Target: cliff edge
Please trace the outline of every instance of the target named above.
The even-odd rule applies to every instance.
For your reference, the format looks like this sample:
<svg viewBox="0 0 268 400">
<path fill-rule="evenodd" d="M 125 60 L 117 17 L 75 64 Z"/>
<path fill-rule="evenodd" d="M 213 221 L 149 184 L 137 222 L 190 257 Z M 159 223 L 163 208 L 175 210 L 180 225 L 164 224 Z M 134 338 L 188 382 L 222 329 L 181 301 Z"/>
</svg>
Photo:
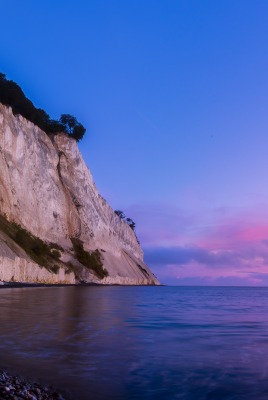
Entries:
<svg viewBox="0 0 268 400">
<path fill-rule="evenodd" d="M 143 261 L 143 254 L 134 232 L 127 223 L 120 219 L 113 210 L 99 194 L 93 181 L 92 176 L 83 159 L 75 141 L 64 134 L 49 136 L 35 125 L 20 115 L 14 115 L 11 108 L 0 104 L 0 280 L 7 281 L 56 283 L 82 283 L 152 285 L 160 283 Z"/>
</svg>

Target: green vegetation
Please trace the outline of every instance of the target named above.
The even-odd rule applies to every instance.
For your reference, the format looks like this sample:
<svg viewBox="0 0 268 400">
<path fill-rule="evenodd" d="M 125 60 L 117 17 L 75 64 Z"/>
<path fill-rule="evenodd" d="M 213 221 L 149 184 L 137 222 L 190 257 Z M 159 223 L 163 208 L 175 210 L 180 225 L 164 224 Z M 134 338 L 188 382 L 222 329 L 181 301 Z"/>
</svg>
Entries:
<svg viewBox="0 0 268 400">
<path fill-rule="evenodd" d="M 55 243 L 47 243 L 32 234 L 17 223 L 9 221 L 6 216 L 0 214 L 0 230 L 8 236 L 14 242 L 36 263 L 54 273 L 57 274 L 62 263 L 60 260 L 62 247 Z M 98 277 L 102 279 L 108 275 L 107 269 L 103 268 L 101 252 L 98 249 L 94 251 L 89 252 L 84 249 L 83 244 L 78 238 L 71 238 L 75 255 L 78 261 L 85 267 L 93 272 Z M 74 272 L 77 279 L 79 276 L 77 269 L 78 267 L 69 262 L 64 265 L 68 268 L 67 273 Z M 14 245 L 14 251 L 16 251 L 15 244 Z"/>
<path fill-rule="evenodd" d="M 130 218 L 127 218 L 123 212 L 124 211 L 118 210 L 114 210 L 115 214 L 119 216 L 119 218 L 126 222 L 130 227 L 133 231 L 135 231 L 135 227 L 136 225 L 134 221 Z"/>
<path fill-rule="evenodd" d="M 60 267 L 58 265 L 54 264 L 54 265 L 50 267 L 50 271 L 54 273 L 55 274 L 57 274 L 59 271 Z"/>
<path fill-rule="evenodd" d="M 99 250 L 98 249 L 90 253 L 85 250 L 83 246 L 83 243 L 77 238 L 71 238 L 75 255 L 77 259 L 82 265 L 91 270 L 101 279 L 102 279 L 107 276 L 108 276 L 108 274 L 107 270 L 103 267 L 101 254 Z"/>
<path fill-rule="evenodd" d="M 55 243 L 47 243 L 43 241 L 39 238 L 33 235 L 17 223 L 8 221 L 3 215 L 0 215 L 0 231 L 2 231 L 7 235 L 24 250 L 29 257 L 35 262 L 40 265 L 45 267 L 53 272 L 57 269 L 58 272 L 58 267 L 55 262 L 59 261 L 61 254 L 59 250 L 63 250 L 60 246 Z"/>
<path fill-rule="evenodd" d="M 82 124 L 77 122 L 76 118 L 68 114 L 62 114 L 60 118 L 60 123 L 62 124 L 64 128 L 64 132 L 68 134 L 68 136 L 73 138 L 77 141 L 80 141 L 83 137 L 86 130 L 85 129 Z"/>
<path fill-rule="evenodd" d="M 6 79 L 6 76 L 2 73 L 0 73 L 0 102 L 3 104 L 11 107 L 14 114 L 19 114 L 32 122 L 48 134 L 56 134 L 62 132 L 66 133 L 70 137 L 74 138 L 76 141 L 80 141 L 83 137 L 86 130 L 81 123 L 78 122 L 75 117 L 68 114 L 62 114 L 59 121 L 51 119 L 49 115 L 44 110 L 35 107 L 31 101 L 26 96 L 18 84 L 11 80 Z"/>
<path fill-rule="evenodd" d="M 79 279 L 79 275 L 77 269 L 78 269 L 77 266 L 76 266 L 72 263 L 70 261 L 66 263 L 65 264 L 66 268 L 67 267 L 66 273 L 68 274 L 72 272 L 74 272 L 76 279 Z"/>
</svg>

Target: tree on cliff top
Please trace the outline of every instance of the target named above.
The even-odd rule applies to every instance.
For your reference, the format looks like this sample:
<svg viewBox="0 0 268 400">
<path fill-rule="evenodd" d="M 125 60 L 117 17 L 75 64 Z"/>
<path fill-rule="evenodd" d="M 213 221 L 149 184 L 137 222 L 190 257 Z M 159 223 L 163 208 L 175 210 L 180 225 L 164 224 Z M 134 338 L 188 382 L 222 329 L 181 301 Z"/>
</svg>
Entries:
<svg viewBox="0 0 268 400">
<path fill-rule="evenodd" d="M 133 231 L 135 231 L 135 227 L 136 225 L 134 221 L 131 218 L 127 218 L 123 212 L 124 211 L 118 210 L 114 210 L 115 214 L 119 216 L 119 218 L 127 223 Z"/>
<path fill-rule="evenodd" d="M 65 133 L 67 133 L 69 137 L 73 137 L 76 141 L 80 141 L 83 137 L 85 133 L 86 130 L 81 123 L 79 123 L 75 117 L 69 114 L 62 114 L 60 118 L 60 123 L 63 125 Z"/>
<path fill-rule="evenodd" d="M 124 213 L 122 213 L 124 212 L 120 210 L 116 210 L 114 211 L 116 215 L 118 215 L 120 219 L 124 220 L 126 218 Z"/>
<path fill-rule="evenodd" d="M 35 107 L 33 103 L 27 98 L 18 84 L 11 80 L 8 80 L 4 74 L 0 72 L 0 103 L 11 107 L 14 114 L 20 114 L 28 120 L 32 122 L 48 134 L 56 134 L 62 132 L 66 133 L 70 137 L 74 138 L 76 141 L 80 141 L 83 137 L 86 130 L 81 123 L 78 122 L 75 117 L 68 114 L 62 114 L 60 121 L 51 119 L 49 115 L 44 110 Z"/>
</svg>

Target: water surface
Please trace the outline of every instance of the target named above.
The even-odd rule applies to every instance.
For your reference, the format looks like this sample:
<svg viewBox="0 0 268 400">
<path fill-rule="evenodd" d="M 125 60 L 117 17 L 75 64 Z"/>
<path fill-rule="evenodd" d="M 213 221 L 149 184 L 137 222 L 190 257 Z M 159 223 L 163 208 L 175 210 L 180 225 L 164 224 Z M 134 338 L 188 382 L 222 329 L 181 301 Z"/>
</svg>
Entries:
<svg viewBox="0 0 268 400">
<path fill-rule="evenodd" d="M 0 364 L 9 366 L 16 372 L 41 379 L 71 393 L 75 399 L 152 399 L 219 400 L 223 399 L 268 400 L 268 288 L 180 287 L 106 287 L 25 288 L 0 290 Z"/>
</svg>

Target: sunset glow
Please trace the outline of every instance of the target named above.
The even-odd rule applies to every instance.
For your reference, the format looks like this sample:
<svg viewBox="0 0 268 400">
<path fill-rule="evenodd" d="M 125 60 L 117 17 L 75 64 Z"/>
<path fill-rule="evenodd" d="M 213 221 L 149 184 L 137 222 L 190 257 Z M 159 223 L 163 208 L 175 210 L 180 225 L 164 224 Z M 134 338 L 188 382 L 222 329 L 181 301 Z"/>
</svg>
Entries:
<svg viewBox="0 0 268 400">
<path fill-rule="evenodd" d="M 268 82 L 267 77 L 268 1 L 171 1 L 167 4 L 163 1 L 112 2 L 108 1 L 81 3 L 81 7 L 71 2 L 38 3 L 31 0 L 16 3 L 16 14 L 11 2 L 4 2 L 1 10 L 4 17 L 1 22 L 2 38 L 0 69 L 8 78 L 20 83 L 27 96 L 39 107 L 46 110 L 54 118 L 70 110 L 87 129 L 88 133 L 79 146 L 101 194 L 115 210 L 121 210 L 136 222 L 137 234 L 145 254 L 145 259 L 163 283 L 180 284 L 268 285 L 268 263 Z M 10 20 L 14 26 L 10 32 Z"/>
</svg>

